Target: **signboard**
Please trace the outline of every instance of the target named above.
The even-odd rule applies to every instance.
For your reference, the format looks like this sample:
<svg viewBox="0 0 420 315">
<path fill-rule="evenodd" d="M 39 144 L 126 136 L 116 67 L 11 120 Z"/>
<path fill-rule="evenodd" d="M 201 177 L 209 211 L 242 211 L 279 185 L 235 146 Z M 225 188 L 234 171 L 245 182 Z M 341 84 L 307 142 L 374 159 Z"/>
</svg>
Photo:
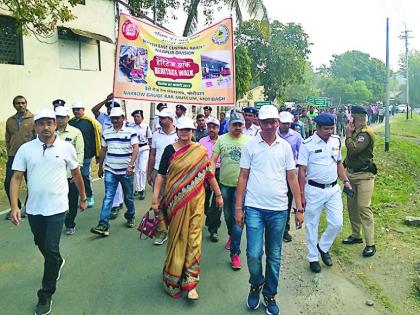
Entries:
<svg viewBox="0 0 420 315">
<path fill-rule="evenodd" d="M 221 21 L 194 35 L 187 37 L 179 37 L 156 26 L 146 21 L 135 18 L 121 13 L 117 46 L 114 79 L 114 97 L 119 98 L 144 100 L 154 102 L 172 102 L 188 104 L 215 105 L 235 105 L 235 86 L 232 19 L 228 18 Z"/>
<path fill-rule="evenodd" d="M 310 104 L 312 104 L 319 107 L 326 107 L 329 105 L 329 101 L 327 97 L 320 97 L 308 96 L 306 102 Z"/>
<path fill-rule="evenodd" d="M 255 101 L 254 103 L 254 107 L 258 109 L 259 109 L 264 105 L 271 105 L 271 101 Z"/>
</svg>

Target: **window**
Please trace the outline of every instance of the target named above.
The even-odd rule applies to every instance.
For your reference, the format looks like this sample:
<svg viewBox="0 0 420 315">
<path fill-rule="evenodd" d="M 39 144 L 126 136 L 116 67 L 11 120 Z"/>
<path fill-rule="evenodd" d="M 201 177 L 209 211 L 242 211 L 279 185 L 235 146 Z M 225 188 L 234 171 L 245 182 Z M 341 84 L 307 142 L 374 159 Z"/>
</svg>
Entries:
<svg viewBox="0 0 420 315">
<path fill-rule="evenodd" d="M 58 29 L 59 57 L 60 67 L 66 69 L 73 69 L 84 70 L 99 71 L 101 70 L 100 49 L 100 44 L 98 39 L 90 38 L 90 37 L 77 34 L 76 31 L 68 28 L 59 27 Z"/>
<path fill-rule="evenodd" d="M 7 16 L 0 16 L 0 64 L 12 64 L 23 65 L 23 50 L 22 35 L 19 30 L 19 26 L 14 18 Z"/>
</svg>

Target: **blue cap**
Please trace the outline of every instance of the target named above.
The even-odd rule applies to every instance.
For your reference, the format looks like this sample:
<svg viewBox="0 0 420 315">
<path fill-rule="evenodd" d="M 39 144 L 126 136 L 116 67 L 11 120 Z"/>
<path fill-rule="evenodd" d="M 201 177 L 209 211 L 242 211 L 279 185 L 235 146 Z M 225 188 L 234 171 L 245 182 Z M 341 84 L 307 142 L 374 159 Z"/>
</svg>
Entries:
<svg viewBox="0 0 420 315">
<path fill-rule="evenodd" d="M 257 109 L 254 107 L 244 107 L 243 110 L 244 113 L 251 113 L 255 115 L 258 115 L 258 109 Z"/>
<path fill-rule="evenodd" d="M 322 113 L 318 115 L 314 118 L 314 122 L 319 126 L 333 126 L 335 123 L 335 116 L 329 113 L 325 112 Z"/>
<path fill-rule="evenodd" d="M 291 114 L 295 116 L 296 115 L 300 115 L 300 111 L 297 109 L 295 109 L 291 111 Z"/>
</svg>

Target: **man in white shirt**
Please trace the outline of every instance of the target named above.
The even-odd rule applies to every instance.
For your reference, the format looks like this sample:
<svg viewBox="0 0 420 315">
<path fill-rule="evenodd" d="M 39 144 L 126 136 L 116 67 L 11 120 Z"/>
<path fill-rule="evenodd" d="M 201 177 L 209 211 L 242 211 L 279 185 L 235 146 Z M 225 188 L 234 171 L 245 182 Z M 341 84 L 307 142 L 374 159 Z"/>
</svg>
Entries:
<svg viewBox="0 0 420 315">
<path fill-rule="evenodd" d="M 243 110 L 245 122 L 245 126 L 242 133 L 248 136 L 256 136 L 260 130 L 260 127 L 254 124 L 255 118 L 256 118 L 258 114 L 258 110 L 254 107 L 244 107 Z"/>
<path fill-rule="evenodd" d="M 303 208 L 301 202 L 299 186 L 296 173 L 295 163 L 290 145 L 284 140 L 280 138 L 276 131 L 279 126 L 279 118 L 277 108 L 272 105 L 264 105 L 259 112 L 259 118 L 261 130 L 257 135 L 249 140 L 242 150 L 240 165 L 241 169 L 238 181 L 236 196 L 235 219 L 237 224 L 241 226 L 246 225 L 247 247 L 247 260 L 250 276 L 249 280 L 251 287 L 247 300 L 247 307 L 254 310 L 259 307 L 261 289 L 267 314 L 279 314 L 280 312 L 275 300 L 278 284 L 280 268 L 282 240 L 288 215 L 287 211 L 288 203 L 287 193 L 289 184 L 296 202 L 297 209 L 296 222 L 299 226 L 303 221 Z M 265 239 L 266 262 L 265 277 L 262 273 L 262 262 L 264 235 Z M 244 195 L 245 199 L 243 210 L 242 202 Z M 246 214 L 244 223 L 244 211 Z"/>
<path fill-rule="evenodd" d="M 157 112 L 154 117 L 153 122 L 152 131 L 153 133 L 159 129 L 161 128 L 159 121 L 159 113 L 163 110 L 167 108 L 167 104 L 165 103 L 158 103 L 157 108 L 156 106 Z"/>
<path fill-rule="evenodd" d="M 44 109 L 37 112 L 34 117 L 37 138 L 22 145 L 17 152 L 12 167 L 14 173 L 12 177 L 10 190 L 11 200 L 11 222 L 18 226 L 21 221 L 21 214 L 18 204 L 19 189 L 25 172 L 27 173 L 27 179 L 28 199 L 26 205 L 26 210 L 31 230 L 34 236 L 34 241 L 44 258 L 44 271 L 42 283 L 42 287 L 38 292 L 38 301 L 35 314 L 49 314 L 51 310 L 52 297 L 56 289 L 56 284 L 65 261 L 60 255 L 59 244 L 66 212 L 69 208 L 68 197 L 67 170 L 71 169 L 71 175 L 80 195 L 80 208 L 83 210 L 87 208 L 87 200 L 83 181 L 76 155 L 76 151 L 72 145 L 58 138 L 55 132 L 57 125 L 54 111 Z"/>
<path fill-rule="evenodd" d="M 186 116 L 186 113 L 187 109 L 184 105 L 180 104 L 179 103 L 176 107 L 174 121 L 175 127 L 178 123 L 178 120 Z"/>
<path fill-rule="evenodd" d="M 161 127 L 153 133 L 151 147 L 147 172 L 147 180 L 149 184 L 153 187 L 158 171 L 161 158 L 165 148 L 169 145 L 177 141 L 177 136 L 176 129 L 173 123 L 174 117 L 174 113 L 170 110 L 165 108 L 158 113 L 159 117 L 159 124 Z M 154 245 L 162 245 L 167 239 L 167 230 L 158 230 L 155 238 Z M 161 193 L 164 192 L 162 188 Z"/>
</svg>

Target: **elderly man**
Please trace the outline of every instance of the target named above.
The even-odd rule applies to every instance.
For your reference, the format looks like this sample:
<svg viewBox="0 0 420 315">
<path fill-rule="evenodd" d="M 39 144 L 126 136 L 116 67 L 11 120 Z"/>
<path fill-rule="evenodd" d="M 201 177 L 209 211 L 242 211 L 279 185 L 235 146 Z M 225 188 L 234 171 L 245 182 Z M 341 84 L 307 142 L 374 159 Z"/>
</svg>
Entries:
<svg viewBox="0 0 420 315">
<path fill-rule="evenodd" d="M 240 163 L 240 173 L 237 185 L 235 215 L 236 223 L 240 226 L 244 226 L 244 213 L 245 219 L 247 242 L 247 260 L 250 277 L 249 281 L 251 288 L 247 300 L 247 307 L 253 310 L 258 309 L 260 302 L 260 292 L 262 291 L 266 308 L 266 314 L 279 314 L 280 312 L 275 300 L 279 280 L 282 240 L 288 216 L 288 200 L 287 193 L 289 185 L 292 191 L 296 201 L 297 210 L 296 221 L 300 226 L 303 221 L 303 208 L 301 202 L 300 191 L 296 173 L 296 166 L 292 151 L 289 144 L 278 136 L 276 131 L 279 126 L 277 108 L 272 105 L 263 105 L 259 113 L 261 130 L 256 136 L 251 138 L 243 148 Z M 264 237 L 265 241 L 266 260 L 265 277 L 263 273 L 262 260 Z M 243 210 L 243 200 L 245 196 L 245 201 Z"/>
<path fill-rule="evenodd" d="M 121 108 L 116 107 L 111 110 L 110 117 L 114 128 L 109 128 L 104 131 L 102 137 L 102 145 L 101 152 L 98 163 L 99 164 L 98 175 L 101 179 L 104 175 L 105 194 L 101 210 L 99 223 L 96 227 L 92 227 L 91 232 L 103 236 L 109 236 L 109 217 L 113 201 L 118 184 L 121 184 L 124 196 L 124 200 L 127 210 L 124 216 L 127 221 L 125 225 L 129 228 L 134 227 L 134 221 L 135 213 L 133 189 L 133 181 L 135 164 L 138 152 L 138 140 L 137 135 L 133 129 L 124 125 L 125 115 Z M 105 163 L 105 173 L 104 170 L 104 161 Z"/>
<path fill-rule="evenodd" d="M 79 129 L 68 125 L 69 117 L 69 110 L 63 106 L 58 106 L 55 110 L 57 128 L 56 132 L 59 138 L 71 144 L 75 148 L 78 162 L 80 166 L 83 165 L 84 147 L 83 137 Z M 71 235 L 75 233 L 76 227 L 75 219 L 77 215 L 78 206 L 79 200 L 79 194 L 75 183 L 72 177 L 70 172 L 68 172 L 68 181 L 69 191 L 68 196 L 69 204 L 69 208 L 64 222 L 65 226 L 65 235 Z"/>
<path fill-rule="evenodd" d="M 10 117 L 6 120 L 6 126 L 5 137 L 7 154 L 8 158 L 6 164 L 6 173 L 4 181 L 4 188 L 10 203 L 10 182 L 13 174 L 12 165 L 17 151 L 23 144 L 30 141 L 35 138 L 34 120 L 34 116 L 27 108 L 27 99 L 23 96 L 19 95 L 14 98 L 12 102 L 17 113 Z M 23 210 L 22 217 L 25 213 L 20 200 L 18 198 L 18 207 Z M 6 215 L 6 219 L 10 219 L 10 212 Z"/>
<path fill-rule="evenodd" d="M 255 118 L 257 117 L 258 111 L 255 107 L 247 107 L 243 108 L 243 113 L 245 121 L 245 125 L 244 127 L 243 134 L 249 136 L 256 136 L 260 130 L 260 129 L 261 128 L 254 124 Z"/>
<path fill-rule="evenodd" d="M 328 113 L 322 113 L 313 119 L 317 126 L 316 132 L 312 136 L 305 140 L 300 148 L 298 160 L 299 170 L 299 181 L 301 192 L 303 205 L 306 206 L 305 211 L 306 233 L 308 252 L 308 259 L 311 271 L 317 273 L 321 272 L 321 267 L 319 263 L 319 253 L 325 265 L 332 266 L 333 262 L 329 254 L 329 250 L 342 227 L 343 223 L 343 207 L 341 195 L 341 189 L 337 182 L 338 177 L 343 181 L 346 188 L 352 189 L 342 164 L 341 147 L 341 142 L 339 136 L 333 135 L 335 122 L 334 116 Z M 319 220 L 324 207 L 326 210 L 326 215 L 328 226 L 319 239 L 318 232 Z"/>
<path fill-rule="evenodd" d="M 74 117 L 69 120 L 69 125 L 70 125 L 80 130 L 83 136 L 84 144 L 84 159 L 83 164 L 81 171 L 84 181 L 88 203 L 89 208 L 93 207 L 94 203 L 94 199 L 92 186 L 91 181 L 91 170 L 92 158 L 94 157 L 98 158 L 100 151 L 100 128 L 96 122 L 91 118 L 84 114 L 85 106 L 81 101 L 77 101 L 72 104 L 72 109 Z"/>
<path fill-rule="evenodd" d="M 60 253 L 59 246 L 65 214 L 69 207 L 68 198 L 67 169 L 71 169 L 71 175 L 81 197 L 80 206 L 82 210 L 86 209 L 87 203 L 83 181 L 80 171 L 74 147 L 70 144 L 56 136 L 55 131 L 57 126 L 54 111 L 48 110 L 40 110 L 34 116 L 37 138 L 21 146 L 16 155 L 12 168 L 14 172 L 11 182 L 10 194 L 11 202 L 11 220 L 16 225 L 20 224 L 21 213 L 18 204 L 18 196 L 21 182 L 25 172 L 27 173 L 28 200 L 26 206 L 29 224 L 34 237 L 34 241 L 44 258 L 44 270 L 41 288 L 38 292 L 38 302 L 35 313 L 38 315 L 51 313 L 52 297 L 56 290 L 56 283 L 60 276 L 61 270 L 65 262 Z"/>
</svg>

